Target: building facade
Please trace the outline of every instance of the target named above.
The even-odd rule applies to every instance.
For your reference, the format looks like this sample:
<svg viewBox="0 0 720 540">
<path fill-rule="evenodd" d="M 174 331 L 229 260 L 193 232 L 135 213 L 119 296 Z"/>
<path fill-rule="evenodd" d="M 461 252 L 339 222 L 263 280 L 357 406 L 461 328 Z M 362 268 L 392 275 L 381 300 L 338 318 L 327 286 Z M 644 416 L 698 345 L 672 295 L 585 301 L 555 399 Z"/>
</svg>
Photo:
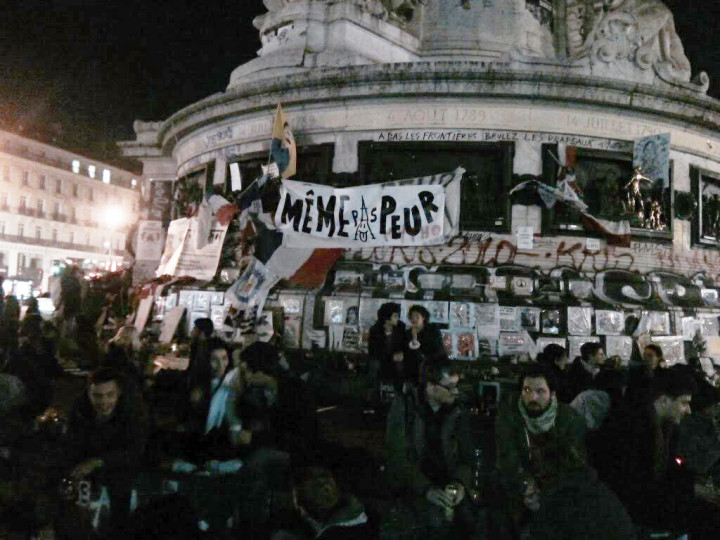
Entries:
<svg viewBox="0 0 720 540">
<path fill-rule="evenodd" d="M 47 290 L 48 278 L 56 267 L 69 259 L 78 264 L 86 264 L 104 268 L 120 265 L 126 255 L 125 244 L 129 226 L 136 221 L 140 202 L 138 175 L 71 152 L 3 131 L 0 135 L 0 272 L 5 278 L 33 281 L 34 286 Z"/>
<path fill-rule="evenodd" d="M 398 294 L 426 299 L 443 292 L 484 302 L 541 303 L 541 299 L 646 309 L 656 300 L 667 306 L 717 307 L 720 256 L 720 103 L 706 95 L 709 82 L 706 73 L 693 74 L 669 11 L 662 2 L 624 1 L 606 7 L 573 0 L 487 0 L 480 2 L 341 0 L 266 0 L 268 12 L 255 18 L 262 45 L 257 58 L 235 69 L 226 90 L 187 107 L 160 122 L 135 124 L 137 140 L 121 143 L 126 155 L 140 158 L 152 177 L 174 179 L 203 174 L 214 183 L 229 186 L 233 164 L 246 184 L 267 159 L 275 106 L 282 102 L 298 145 L 298 180 L 348 186 L 447 172 L 460 165 L 468 171 L 462 183 L 461 234 L 446 245 L 417 248 L 371 248 L 346 251 L 344 267 L 366 268 L 365 277 L 347 278 L 373 282 L 367 290 L 393 290 L 381 282 L 396 274 L 404 285 Z M 584 226 L 578 213 L 560 206 L 549 209 L 510 194 L 512 187 L 529 178 L 555 186 L 561 166 L 572 166 L 591 214 L 614 221 L 628 215 L 628 185 L 633 175 L 634 143 L 645 136 L 669 134 L 669 175 L 662 182 L 640 187 L 641 214 L 631 218 L 631 245 L 619 246 Z"/>
</svg>

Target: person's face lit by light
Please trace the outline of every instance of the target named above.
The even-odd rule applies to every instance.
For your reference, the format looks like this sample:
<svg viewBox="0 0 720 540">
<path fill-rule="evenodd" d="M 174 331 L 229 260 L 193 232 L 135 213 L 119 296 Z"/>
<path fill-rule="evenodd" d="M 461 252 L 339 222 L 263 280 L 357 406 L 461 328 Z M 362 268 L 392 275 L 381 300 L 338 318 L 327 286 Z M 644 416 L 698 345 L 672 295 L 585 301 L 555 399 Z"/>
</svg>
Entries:
<svg viewBox="0 0 720 540">
<path fill-rule="evenodd" d="M 551 392 L 544 377 L 526 377 L 523 382 L 521 398 L 526 410 L 530 416 L 538 416 L 544 412 L 550 405 L 554 392 Z"/>
</svg>

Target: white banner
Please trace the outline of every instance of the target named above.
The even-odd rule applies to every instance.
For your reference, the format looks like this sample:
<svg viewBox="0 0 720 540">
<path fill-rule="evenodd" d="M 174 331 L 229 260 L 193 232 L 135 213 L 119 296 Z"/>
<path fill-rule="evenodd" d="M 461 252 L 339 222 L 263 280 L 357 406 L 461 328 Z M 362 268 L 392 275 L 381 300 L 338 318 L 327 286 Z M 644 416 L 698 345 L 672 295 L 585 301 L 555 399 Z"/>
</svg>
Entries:
<svg viewBox="0 0 720 540">
<path fill-rule="evenodd" d="M 206 244 L 200 249 L 196 248 L 196 242 L 193 237 L 198 234 L 197 218 L 183 218 L 171 222 L 168 231 L 164 253 L 156 275 L 169 275 L 178 277 L 189 276 L 201 280 L 211 280 L 215 275 L 220 258 L 225 237 L 228 227 L 219 224 L 216 220 L 212 218 Z"/>
<path fill-rule="evenodd" d="M 284 233 L 283 245 L 290 247 L 319 248 L 354 248 L 368 246 L 412 246 L 441 244 L 459 230 L 460 180 L 465 171 L 459 168 L 450 173 L 380 184 L 375 184 L 351 188 L 340 188 L 287 180 L 283 180 L 278 208 L 275 215 L 275 225 Z"/>
</svg>

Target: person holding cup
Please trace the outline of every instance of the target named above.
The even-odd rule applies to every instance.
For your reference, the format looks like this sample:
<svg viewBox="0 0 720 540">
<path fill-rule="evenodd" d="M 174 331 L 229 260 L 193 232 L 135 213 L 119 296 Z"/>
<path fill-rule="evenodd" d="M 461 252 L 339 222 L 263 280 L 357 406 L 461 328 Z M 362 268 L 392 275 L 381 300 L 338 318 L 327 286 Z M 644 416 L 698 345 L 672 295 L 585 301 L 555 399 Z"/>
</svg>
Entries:
<svg viewBox="0 0 720 540">
<path fill-rule="evenodd" d="M 440 534 L 448 533 L 467 534 L 478 538 L 483 525 L 468 489 L 471 484 L 474 446 L 468 414 L 462 406 L 456 402 L 459 377 L 446 364 L 437 365 L 428 363 L 421 369 L 420 382 L 415 392 L 398 395 L 392 403 L 387 422 L 385 451 L 386 457 L 386 473 L 389 485 L 408 504 L 416 508 L 414 514 L 427 521 L 418 525 L 436 530 Z"/>
</svg>

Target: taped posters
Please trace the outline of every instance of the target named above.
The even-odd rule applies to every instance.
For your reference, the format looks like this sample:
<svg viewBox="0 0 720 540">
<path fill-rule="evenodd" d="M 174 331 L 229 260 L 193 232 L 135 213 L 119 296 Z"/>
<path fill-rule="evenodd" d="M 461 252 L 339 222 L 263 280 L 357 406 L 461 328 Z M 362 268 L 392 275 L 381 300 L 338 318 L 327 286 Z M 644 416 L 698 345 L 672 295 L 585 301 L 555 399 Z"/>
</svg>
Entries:
<svg viewBox="0 0 720 540">
<path fill-rule="evenodd" d="M 199 229 L 196 218 L 184 218 L 170 222 L 164 251 L 156 274 L 157 276 L 168 275 L 179 277 L 184 276 L 189 276 L 199 280 L 211 280 L 215 276 L 228 226 L 219 224 L 214 218 L 211 223 L 206 244 L 200 249 L 196 249 L 196 243 L 193 239 L 198 233 Z"/>
<path fill-rule="evenodd" d="M 280 279 L 270 270 L 257 259 L 253 259 L 249 265 L 237 281 L 226 291 L 225 296 L 226 301 L 234 308 L 238 311 L 244 311 L 247 313 L 256 312 L 258 316 L 261 314 L 268 294 L 270 290 Z"/>
<path fill-rule="evenodd" d="M 465 171 L 459 168 L 449 173 L 394 182 L 350 188 L 338 188 L 283 179 L 278 208 L 275 215 L 276 227 L 284 233 L 283 245 L 290 247 L 347 248 L 370 246 L 412 246 L 442 244 L 451 235 L 456 233 L 459 227 L 460 181 Z"/>
<path fill-rule="evenodd" d="M 161 221 L 143 220 L 139 222 L 138 233 L 138 240 L 136 252 L 136 260 L 159 261 L 163 252 L 163 241 L 165 232 Z"/>
</svg>

